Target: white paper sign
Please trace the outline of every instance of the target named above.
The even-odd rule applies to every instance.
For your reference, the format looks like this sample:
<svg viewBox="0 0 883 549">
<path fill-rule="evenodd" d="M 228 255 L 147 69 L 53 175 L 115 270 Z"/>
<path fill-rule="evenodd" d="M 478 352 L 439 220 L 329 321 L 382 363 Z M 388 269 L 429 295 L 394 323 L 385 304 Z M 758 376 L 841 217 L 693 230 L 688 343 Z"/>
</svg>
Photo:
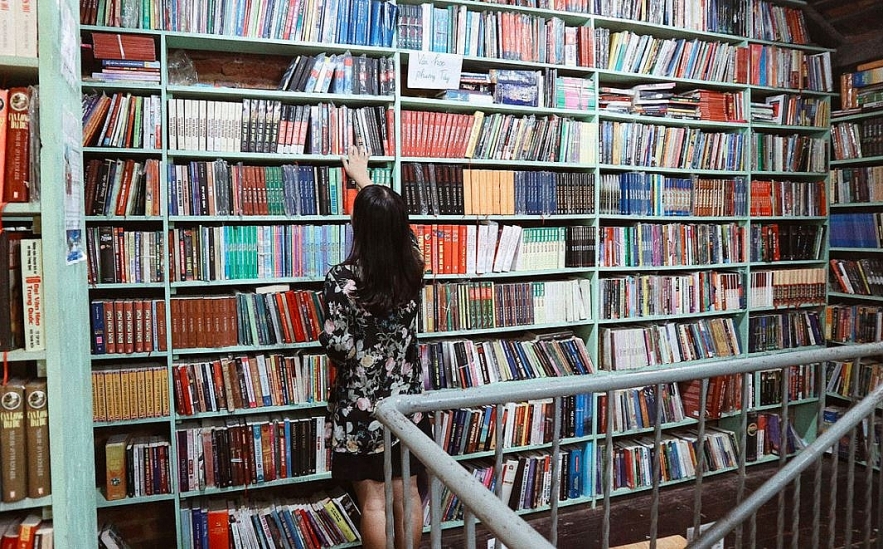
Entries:
<svg viewBox="0 0 883 549">
<path fill-rule="evenodd" d="M 441 90 L 452 89 L 458 89 L 462 65 L 462 55 L 423 51 L 419 52 L 410 52 L 407 84 L 410 89 L 437 89 Z"/>
</svg>

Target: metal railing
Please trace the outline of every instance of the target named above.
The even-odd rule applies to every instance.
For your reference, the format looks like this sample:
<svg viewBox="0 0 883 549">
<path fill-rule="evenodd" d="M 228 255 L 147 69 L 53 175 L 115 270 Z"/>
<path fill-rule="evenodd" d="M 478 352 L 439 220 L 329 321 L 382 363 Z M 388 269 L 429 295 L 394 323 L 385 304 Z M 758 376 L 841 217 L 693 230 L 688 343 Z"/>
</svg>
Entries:
<svg viewBox="0 0 883 549">
<path fill-rule="evenodd" d="M 815 373 L 819 394 L 815 426 L 822 425 L 825 403 L 825 363 L 883 354 L 883 343 L 792 352 L 648 371 L 602 372 L 586 375 L 498 383 L 460 390 L 440 390 L 417 395 L 398 395 L 380 402 L 375 415 L 386 428 L 387 448 L 393 434 L 402 442 L 402 476 L 409 477 L 409 453 L 413 452 L 426 467 L 430 477 L 430 544 L 433 549 L 442 548 L 441 503 L 442 486 L 454 494 L 463 505 L 463 546 L 474 548 L 477 519 L 497 540 L 511 549 L 553 547 L 558 543 L 558 526 L 562 408 L 562 398 L 573 395 L 606 393 L 606 427 L 604 431 L 600 502 L 603 515 L 599 536 L 603 549 L 610 547 L 610 523 L 614 437 L 612 406 L 614 391 L 642 387 L 656 387 L 656 395 L 662 395 L 665 385 L 701 379 L 700 411 L 707 406 L 709 379 L 719 376 L 741 376 L 741 410 L 733 416 L 740 426 L 736 433 L 745 433 L 749 408 L 749 376 L 757 372 L 782 369 L 781 397 L 777 412 L 781 420 L 779 471 L 760 487 L 746 496 L 746 436 L 738 435 L 738 484 L 735 508 L 699 536 L 702 513 L 702 484 L 708 471 L 705 452 L 697 450 L 692 524 L 696 533 L 690 547 L 710 547 L 733 531 L 736 547 L 756 545 L 755 514 L 762 504 L 778 494 L 776 547 L 784 547 L 786 487 L 791 485 L 791 499 L 800 499 L 800 474 L 815 463 L 811 541 L 799 542 L 799 503 L 792 511 L 789 528 L 792 548 L 821 545 L 822 459 L 845 436 L 849 436 L 847 508 L 841 529 L 835 528 L 838 446 L 833 452 L 831 483 L 826 495 L 831 499 L 825 526 L 828 547 L 833 548 L 838 533 L 838 546 L 850 547 L 853 528 L 853 491 L 856 463 L 856 427 L 864 422 L 870 433 L 875 433 L 874 412 L 883 400 L 883 386 L 878 386 L 812 443 L 788 456 L 791 366 L 819 363 Z M 551 496 L 548 507 L 551 525 L 548 539 L 536 531 L 500 498 L 503 484 L 503 404 L 552 398 L 554 402 L 551 453 Z M 436 429 L 436 441 L 423 434 L 407 416 L 414 413 L 467 408 L 486 405 L 497 406 L 494 421 L 494 492 L 490 491 L 440 446 L 440 429 Z M 876 534 L 883 526 L 883 489 L 878 490 L 878 502 L 872 502 L 873 467 L 865 467 L 864 514 L 864 545 L 868 548 L 874 535 L 878 547 L 883 547 L 883 537 Z M 662 421 L 655 421 L 649 532 L 650 548 L 655 549 L 658 533 Z M 703 449 L 707 435 L 705 414 L 700 413 L 696 423 L 696 446 Z M 386 453 L 387 517 L 392 517 L 391 456 Z M 405 490 L 404 515 L 421 511 L 421 502 L 410 501 Z M 411 547 L 410 520 L 404 520 L 404 547 Z M 387 544 L 393 548 L 393 527 L 391 518 L 387 525 Z M 656 398 L 656 418 L 661 418 L 662 398 Z M 747 541 L 742 530 L 745 520 L 750 520 Z M 872 517 L 872 508 L 876 506 L 876 521 Z"/>
</svg>

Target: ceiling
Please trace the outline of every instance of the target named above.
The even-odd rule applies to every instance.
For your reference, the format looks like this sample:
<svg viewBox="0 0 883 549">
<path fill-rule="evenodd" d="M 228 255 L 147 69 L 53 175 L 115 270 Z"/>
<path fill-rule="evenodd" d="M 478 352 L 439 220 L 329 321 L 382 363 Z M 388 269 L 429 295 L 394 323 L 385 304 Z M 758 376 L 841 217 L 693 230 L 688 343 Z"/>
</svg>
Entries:
<svg viewBox="0 0 883 549">
<path fill-rule="evenodd" d="M 883 57 L 883 0 L 807 0 L 806 14 L 811 34 L 820 45 L 838 49 L 832 63 L 837 67 L 848 69 L 852 65 Z"/>
</svg>

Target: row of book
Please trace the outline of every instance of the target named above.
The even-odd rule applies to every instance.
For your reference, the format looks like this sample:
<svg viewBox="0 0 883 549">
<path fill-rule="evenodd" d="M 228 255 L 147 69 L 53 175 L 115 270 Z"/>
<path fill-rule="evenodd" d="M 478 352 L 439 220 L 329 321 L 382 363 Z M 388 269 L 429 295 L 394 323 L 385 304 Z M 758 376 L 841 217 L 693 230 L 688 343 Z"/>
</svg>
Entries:
<svg viewBox="0 0 883 549">
<path fill-rule="evenodd" d="M 511 272 L 561 269 L 594 266 L 595 228 L 587 226 L 547 227 L 523 227 L 515 225 L 498 226 L 495 221 L 484 224 L 472 225 L 459 225 L 437 224 L 429 225 L 415 224 L 410 227 L 416 236 L 423 254 L 426 272 L 433 274 L 481 274 L 495 272 Z"/>
<path fill-rule="evenodd" d="M 812 53 L 792 48 L 775 45 L 757 44 L 748 45 L 750 51 L 749 74 L 748 83 L 760 86 L 829 92 L 833 90 L 833 83 L 830 52 Z"/>
<path fill-rule="evenodd" d="M 826 307 L 825 314 L 825 336 L 828 341 L 840 343 L 870 343 L 880 341 L 883 337 L 883 308 L 872 305 L 855 305 L 831 304 Z"/>
<path fill-rule="evenodd" d="M 743 308 L 741 274 L 736 272 L 700 271 L 674 274 L 654 274 L 626 275 L 599 279 L 600 315 L 602 319 L 618 319 L 691 314 L 715 311 L 734 311 Z"/>
<path fill-rule="evenodd" d="M 824 303 L 826 295 L 826 268 L 798 268 L 796 269 L 762 270 L 753 270 L 750 274 L 750 286 L 748 290 L 748 303 L 750 308 L 783 307 L 799 305 Z"/>
<path fill-rule="evenodd" d="M 591 66 L 588 53 L 591 49 L 591 29 L 567 25 L 563 19 L 556 16 L 544 17 L 524 12 L 490 11 L 483 10 L 476 6 L 436 6 L 427 2 L 401 9 L 398 24 L 398 46 L 405 49 L 457 54 L 466 56 L 523 61 L 569 66 Z"/>
<path fill-rule="evenodd" d="M 831 200 L 833 204 L 844 204 L 874 202 L 883 202 L 883 166 L 868 166 L 870 167 L 847 168 L 840 168 L 832 169 L 830 173 L 831 189 Z"/>
<path fill-rule="evenodd" d="M 86 228 L 86 241 L 88 264 L 87 279 L 90 284 L 109 283 L 139 283 L 162 282 L 164 278 L 163 251 L 164 239 L 162 231 L 147 231 L 127 230 L 118 226 L 91 226 Z"/>
<path fill-rule="evenodd" d="M 425 389 L 465 388 L 503 381 L 590 374 L 595 372 L 595 367 L 582 340 L 567 332 L 517 340 L 445 340 L 419 344 L 420 361 L 423 367 L 423 381 Z"/>
<path fill-rule="evenodd" d="M 346 105 L 336 106 L 330 103 L 306 104 L 283 104 L 281 100 L 244 98 L 240 101 L 218 101 L 176 98 L 168 102 L 168 134 L 170 150 L 335 155 L 346 154 L 351 145 L 364 146 L 371 156 L 394 155 L 393 118 L 392 107 L 381 106 L 353 107 Z"/>
<path fill-rule="evenodd" d="M 464 455 L 495 450 L 496 446 L 496 419 L 498 407 L 491 405 L 483 405 L 475 408 L 437 411 L 433 419 L 439 432 L 439 443 L 449 455 Z M 502 448 L 508 448 L 551 443 L 553 437 L 554 403 L 551 398 L 517 403 L 508 403 L 499 408 L 502 414 Z M 562 421 L 559 436 L 565 438 L 582 437 L 592 432 L 593 402 L 594 397 L 590 394 L 581 394 L 562 398 Z"/>
<path fill-rule="evenodd" d="M 602 328 L 599 338 L 599 344 L 601 368 L 605 370 L 619 370 L 640 368 L 648 366 L 677 363 L 711 358 L 736 356 L 742 353 L 737 329 L 731 317 L 700 319 L 690 322 L 668 322 L 656 325 L 644 326 Z"/>
<path fill-rule="evenodd" d="M 829 126 L 830 120 L 830 104 L 823 98 L 802 96 L 790 94 L 778 94 L 764 98 L 764 103 L 752 102 L 750 106 L 751 118 L 753 122 L 770 123 L 825 128 Z"/>
<path fill-rule="evenodd" d="M 172 344 L 175 349 L 196 348 L 214 348 L 239 345 L 252 346 L 285 344 L 316 341 L 324 321 L 324 308 L 321 293 L 307 290 L 289 290 L 287 285 L 256 288 L 256 293 L 238 292 L 234 295 L 208 296 L 176 296 L 171 299 Z"/>
<path fill-rule="evenodd" d="M 4 503 L 13 503 L 28 498 L 41 498 L 51 494 L 48 411 L 46 380 L 41 378 L 10 377 L 0 388 L 0 395 L 3 405 L 0 415 L 0 499 Z"/>
<path fill-rule="evenodd" d="M 338 215 L 351 213 L 356 193 L 355 185 L 350 182 L 342 168 L 327 166 L 295 165 L 269 166 L 254 166 L 241 163 L 232 164 L 224 159 L 211 161 L 192 161 L 186 164 L 167 164 L 167 174 L 169 185 L 169 214 L 177 216 L 278 215 L 294 216 L 303 215 Z M 369 168 L 369 176 L 375 184 L 390 185 L 393 177 L 391 167 Z"/>
<path fill-rule="evenodd" d="M 780 171 L 826 173 L 827 159 L 827 141 L 822 138 L 814 138 L 797 134 L 784 136 L 769 134 L 753 133 L 752 138 L 752 158 L 751 169 L 763 171 Z"/>
<path fill-rule="evenodd" d="M 846 398 L 863 398 L 883 382 L 883 364 L 872 359 L 857 361 L 834 361 L 826 363 L 826 392 L 836 394 Z"/>
<path fill-rule="evenodd" d="M 700 169 L 726 171 L 739 171 L 744 169 L 745 138 L 742 133 L 707 132 L 697 128 L 660 126 L 631 122 L 622 122 L 602 120 L 599 127 L 601 144 L 599 161 L 604 164 L 687 169 Z"/>
<path fill-rule="evenodd" d="M 677 431 L 662 436 L 660 452 L 654 452 L 654 441 L 647 436 L 632 442 L 623 441 L 616 444 L 613 451 L 614 455 L 613 468 L 614 472 L 612 489 L 648 487 L 653 485 L 653 459 L 659 459 L 660 482 L 664 482 L 694 477 L 698 471 L 719 471 L 735 468 L 739 463 L 738 443 L 734 432 L 717 428 L 709 428 L 701 440 L 696 430 Z M 603 456 L 604 448 L 598 448 L 599 463 Z"/>
<path fill-rule="evenodd" d="M 3 12 L 0 16 L 0 55 L 17 57 L 34 58 L 38 57 L 37 40 L 38 36 L 37 29 L 37 14 L 36 5 L 29 1 L 21 1 L 3 8 Z"/>
<path fill-rule="evenodd" d="M 146 352 L 165 351 L 167 347 L 166 322 L 166 305 L 163 299 L 144 298 L 146 299 L 95 299 L 90 301 L 90 314 L 92 334 L 91 341 L 93 354 L 126 354 Z"/>
<path fill-rule="evenodd" d="M 877 59 L 865 63 L 859 64 L 854 72 L 843 72 L 840 77 L 840 88 L 841 110 L 845 112 L 855 111 L 860 112 L 864 110 L 868 111 L 877 109 L 883 106 L 883 59 Z"/>
<path fill-rule="evenodd" d="M 602 111 L 692 120 L 700 120 L 730 122 L 744 122 L 746 118 L 744 114 L 744 92 L 722 92 L 714 90 L 698 89 L 676 91 L 676 82 L 660 82 L 662 83 L 641 84 L 628 88 L 615 88 L 604 86 L 600 88 L 599 106 Z"/>
<path fill-rule="evenodd" d="M 790 402 L 819 397 L 817 368 L 821 367 L 821 363 L 814 363 L 791 366 L 788 370 L 778 369 L 759 372 L 759 380 L 757 390 L 760 406 L 765 406 L 779 404 L 783 401 L 783 396 Z"/>
<path fill-rule="evenodd" d="M 738 263 L 746 261 L 747 253 L 747 229 L 735 223 L 721 224 L 705 224 L 675 223 L 663 224 L 638 223 L 628 226 L 603 226 L 599 228 L 599 265 L 606 267 L 677 266 L 691 266 Z"/>
<path fill-rule="evenodd" d="M 422 310 L 418 320 L 419 329 L 425 333 L 494 328 L 577 322 L 589 319 L 591 314 L 591 291 L 588 279 L 572 279 L 568 280 L 503 283 L 489 281 L 434 283 L 423 287 L 422 294 Z"/>
<path fill-rule="evenodd" d="M 285 417 L 251 416 L 246 420 L 242 418 L 228 418 L 224 420 L 202 420 L 200 426 L 178 428 L 176 432 L 178 469 L 178 489 L 181 493 L 215 488 L 260 484 L 276 480 L 323 473 L 330 470 L 330 454 L 324 435 L 324 417 L 289 418 Z"/>
<path fill-rule="evenodd" d="M 867 463 L 876 468 L 881 466 L 881 453 L 879 449 L 880 442 L 883 438 L 883 430 L 878 418 L 875 423 L 871 424 L 874 418 L 864 417 L 853 432 L 844 436 L 827 452 L 832 453 L 842 459 L 849 459 L 854 456 L 857 464 Z M 829 405 L 824 407 L 822 425 L 819 429 L 820 433 L 825 431 L 844 416 L 849 411 L 848 407 L 837 405 Z"/>
<path fill-rule="evenodd" d="M 319 403 L 325 401 L 333 374 L 325 355 L 306 355 L 257 354 L 252 356 L 240 355 L 196 362 L 181 362 L 173 365 L 173 375 L 175 390 L 175 406 L 178 414 L 184 416 L 210 412 L 217 412 L 312 403 Z"/>
<path fill-rule="evenodd" d="M 694 30 L 767 39 L 774 28 L 779 37 L 785 31 L 778 27 L 786 26 L 793 40 L 800 40 L 803 14 L 795 8 L 785 8 L 783 21 L 779 6 L 763 0 L 752 0 L 751 9 L 755 17 L 763 17 L 765 22 L 757 22 L 753 28 L 747 28 L 746 2 L 734 0 L 713 0 L 701 3 L 697 0 L 679 0 L 675 2 L 658 0 L 637 4 L 620 0 L 532 0 L 522 3 L 522 7 L 573 13 L 592 14 Z M 303 22 L 294 23 L 288 21 L 290 11 L 268 11 L 264 4 L 245 14 L 231 10 L 234 6 L 223 6 L 219 12 L 196 19 L 184 18 L 195 10 L 196 6 L 183 2 L 165 3 L 155 0 L 144 2 L 138 10 L 127 5 L 125 11 L 91 0 L 84 0 L 81 4 L 81 23 L 131 28 L 160 29 L 294 40 L 304 39 Z M 347 31 L 352 23 L 342 19 L 338 24 Z M 348 5 L 335 7 L 334 14 L 353 7 Z M 297 6 L 288 9 L 318 9 L 309 5 Z M 346 36 L 343 30 L 338 29 L 338 36 Z M 265 26 L 269 35 L 262 35 Z"/>
<path fill-rule="evenodd" d="M 657 390 L 657 386 L 649 386 L 611 391 L 609 403 L 607 394 L 599 394 L 599 412 L 598 433 L 607 433 L 608 421 L 612 421 L 613 433 L 620 433 L 654 427 L 659 419 L 663 423 L 680 423 L 687 417 L 679 388 L 677 383 L 661 384 L 662 391 Z M 657 407 L 658 400 L 662 401 L 662 413 L 657 418 Z"/>
<path fill-rule="evenodd" d="M 123 216 L 134 215 L 157 216 L 161 214 L 162 201 L 161 197 L 160 164 L 159 159 L 148 159 L 141 161 L 130 159 L 90 159 L 85 165 L 85 215 L 90 216 Z"/>
<path fill-rule="evenodd" d="M 362 538 L 359 530 L 360 512 L 350 495 L 339 488 L 334 488 L 327 492 L 319 492 L 308 499 L 278 499 L 271 501 L 228 501 L 211 500 L 207 502 L 191 501 L 181 509 L 183 547 L 187 549 L 210 549 L 216 547 L 229 547 L 237 549 L 245 549 L 255 547 L 284 547 L 318 549 L 356 542 Z"/>
<path fill-rule="evenodd" d="M 883 261 L 873 258 L 863 258 L 856 260 L 837 258 L 831 258 L 829 262 L 832 274 L 832 284 L 839 292 L 857 295 L 879 296 L 883 298 Z"/>
<path fill-rule="evenodd" d="M 679 391 L 682 396 L 685 417 L 698 419 L 703 416 L 707 419 L 717 419 L 742 409 L 743 379 L 738 375 L 722 375 L 705 379 L 695 379 L 680 383 Z M 749 394 L 753 395 L 753 377 L 749 376 L 747 390 Z M 702 399 L 702 386 L 706 384 L 706 395 L 704 403 Z"/>
<path fill-rule="evenodd" d="M 816 260 L 820 257 L 826 231 L 824 225 L 799 225 L 772 223 L 751 225 L 750 262 L 766 262 Z"/>
<path fill-rule="evenodd" d="M 541 71 L 502 69 L 490 69 L 486 72 L 460 72 L 459 89 L 450 89 L 437 93 L 436 98 L 448 101 L 458 101 L 483 105 L 496 104 L 580 110 L 588 110 L 595 107 L 595 92 L 591 80 L 576 77 L 558 76 L 558 68 L 545 68 Z"/>
<path fill-rule="evenodd" d="M 0 351 L 7 351 L 21 348 L 30 351 L 40 351 L 45 349 L 45 335 L 43 291 L 42 240 L 35 238 L 29 228 L 5 227 L 0 231 Z"/>
<path fill-rule="evenodd" d="M 290 91 L 306 93 L 331 93 L 343 95 L 356 95 L 385 96 L 392 95 L 395 89 L 396 72 L 393 59 L 388 57 L 375 58 L 364 55 L 354 56 L 347 51 L 341 54 L 329 54 L 322 52 L 315 55 L 302 54 L 294 58 L 286 69 L 277 87 L 281 91 Z"/>
<path fill-rule="evenodd" d="M 106 463 L 106 478 L 104 496 L 107 501 L 123 499 L 127 497 L 139 497 L 173 493 L 175 489 L 171 469 L 171 445 L 169 441 L 160 436 L 135 436 L 125 433 L 110 435 L 104 445 L 104 451 Z"/>
<path fill-rule="evenodd" d="M 339 263 L 346 258 L 351 241 L 351 229 L 348 225 L 234 225 L 214 226 L 198 225 L 193 227 L 177 226 L 169 231 L 170 254 L 169 267 L 172 282 L 193 281 L 268 279 L 295 277 L 323 277 L 329 266 Z"/>
<path fill-rule="evenodd" d="M 745 48 L 722 42 L 713 42 L 696 39 L 674 38 L 667 39 L 638 34 L 627 30 L 615 32 L 605 28 L 595 28 L 595 56 L 597 68 L 662 77 L 669 77 L 718 82 L 746 82 L 742 77 L 747 57 Z"/>
<path fill-rule="evenodd" d="M 162 118 L 161 99 L 159 95 L 142 96 L 129 93 L 114 93 L 109 97 L 103 92 L 99 94 L 83 94 L 83 147 L 140 148 L 158 150 L 162 148 Z"/>
<path fill-rule="evenodd" d="M 746 437 L 746 461 L 754 461 L 770 455 L 780 455 L 784 452 L 788 456 L 799 450 L 806 447 L 807 443 L 799 434 L 792 421 L 785 422 L 781 416 L 775 413 L 749 412 L 748 417 L 748 427 Z"/>
<path fill-rule="evenodd" d="M 793 7 L 775 4 L 766 0 L 752 0 L 750 4 L 752 19 L 751 37 L 771 41 L 796 44 L 810 44 L 810 39 L 803 10 Z"/>
<path fill-rule="evenodd" d="M 465 169 L 461 166 L 426 163 L 403 163 L 401 171 L 402 193 L 410 214 L 424 215 L 521 215 L 590 214 L 594 212 L 594 177 L 588 172 L 560 172 Z"/>
<path fill-rule="evenodd" d="M 54 549 L 54 529 L 52 520 L 42 519 L 41 515 L 34 513 L 29 513 L 25 515 L 5 514 L 0 521 L 0 542 L 4 547 L 17 548 L 21 545 L 30 549 Z"/>
<path fill-rule="evenodd" d="M 751 183 L 751 193 L 749 214 L 754 217 L 770 216 L 797 217 L 825 216 L 827 212 L 827 205 L 824 181 L 793 181 L 765 180 L 753 179 Z"/>
<path fill-rule="evenodd" d="M 0 88 L 0 176 L 5 180 L 1 198 L 4 202 L 23 202 L 39 200 L 40 150 L 39 113 L 39 88 L 35 86 L 26 87 Z"/>
<path fill-rule="evenodd" d="M 593 123 L 559 116 L 538 117 L 533 115 L 521 117 L 510 114 L 476 112 L 472 114 L 403 110 L 401 114 L 402 138 L 402 155 L 410 157 L 494 159 L 501 160 L 564 162 L 587 164 L 594 162 L 596 154 L 597 131 Z"/>
<path fill-rule="evenodd" d="M 396 7 L 377 0 L 339 0 L 326 5 L 306 0 L 290 5 L 278 6 L 266 0 L 252 4 L 225 0 L 212 9 L 195 0 L 148 0 L 136 3 L 131 0 L 106 1 L 102 0 L 80 0 L 80 19 L 82 24 L 141 29 L 150 29 L 294 41 L 390 47 L 395 29 Z"/>
<path fill-rule="evenodd" d="M 883 227 L 883 213 L 853 212 L 849 213 L 832 213 L 829 218 L 830 234 L 830 247 L 859 248 L 883 248 L 883 238 L 881 238 L 881 227 Z"/>
<path fill-rule="evenodd" d="M 748 342 L 748 353 L 824 345 L 825 339 L 818 311 L 792 311 L 760 314 L 749 317 Z"/>
<path fill-rule="evenodd" d="M 94 369 L 91 373 L 92 385 L 93 421 L 99 422 L 120 421 L 150 418 L 169 417 L 170 407 L 168 376 L 168 369 L 164 366 L 145 364 L 110 368 Z"/>
<path fill-rule="evenodd" d="M 748 204 L 748 189 L 744 178 L 724 179 L 713 179 L 696 177 L 680 178 L 645 172 L 625 172 L 621 173 L 601 173 L 600 181 L 599 213 L 618 215 L 730 217 L 746 216 Z"/>
</svg>

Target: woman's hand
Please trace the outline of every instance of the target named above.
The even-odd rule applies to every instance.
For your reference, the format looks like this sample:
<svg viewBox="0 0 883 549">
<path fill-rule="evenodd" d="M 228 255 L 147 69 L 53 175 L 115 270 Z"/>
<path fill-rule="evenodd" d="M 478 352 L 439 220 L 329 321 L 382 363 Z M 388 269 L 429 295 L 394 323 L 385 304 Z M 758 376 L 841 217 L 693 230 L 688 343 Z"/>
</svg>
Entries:
<svg viewBox="0 0 883 549">
<path fill-rule="evenodd" d="M 348 176 L 354 180 L 358 190 L 372 184 L 372 182 L 368 174 L 368 169 L 367 165 L 369 156 L 365 147 L 358 147 L 352 144 L 349 149 L 348 155 L 342 158 L 343 166 Z"/>
</svg>

